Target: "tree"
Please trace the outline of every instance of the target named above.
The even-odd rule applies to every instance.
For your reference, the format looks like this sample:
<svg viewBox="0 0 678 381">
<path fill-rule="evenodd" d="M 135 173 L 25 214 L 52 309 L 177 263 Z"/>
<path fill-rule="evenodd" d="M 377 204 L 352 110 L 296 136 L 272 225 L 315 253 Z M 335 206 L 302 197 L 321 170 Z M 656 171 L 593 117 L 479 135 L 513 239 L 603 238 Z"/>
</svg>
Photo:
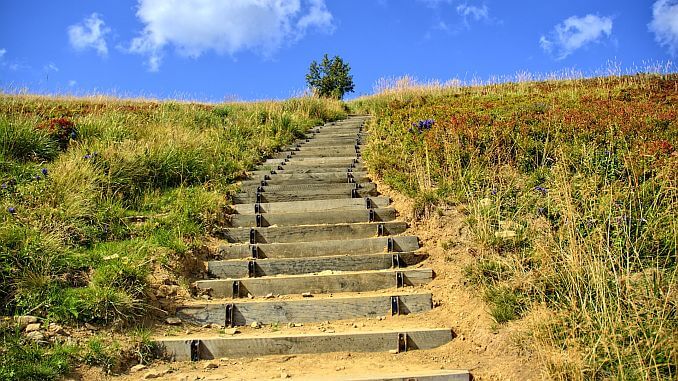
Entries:
<svg viewBox="0 0 678 381">
<path fill-rule="evenodd" d="M 310 65 L 308 74 L 306 76 L 307 83 L 316 95 L 327 98 L 342 99 L 345 93 L 354 91 L 353 77 L 349 73 L 351 67 L 338 56 L 334 56 L 331 60 L 326 53 L 319 65 L 314 59 Z"/>
</svg>

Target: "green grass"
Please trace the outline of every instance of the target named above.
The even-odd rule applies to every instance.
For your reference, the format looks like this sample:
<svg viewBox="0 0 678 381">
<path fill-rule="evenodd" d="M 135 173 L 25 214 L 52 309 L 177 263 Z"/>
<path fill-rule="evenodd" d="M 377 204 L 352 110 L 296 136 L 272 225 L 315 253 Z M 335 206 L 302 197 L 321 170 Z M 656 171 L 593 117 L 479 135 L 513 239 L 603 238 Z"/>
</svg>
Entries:
<svg viewBox="0 0 678 381">
<path fill-rule="evenodd" d="M 297 98 L 279 102 L 208 104 L 100 99 L 77 99 L 0 95 L 0 315 L 30 314 L 67 324 L 85 322 L 118 327 L 134 327 L 158 310 L 153 293 L 153 274 L 163 273 L 166 279 L 177 284 L 189 284 L 184 265 L 214 231 L 223 226 L 227 196 L 235 191 L 233 183 L 268 155 L 302 135 L 312 126 L 346 117 L 346 110 L 342 102 L 312 98 Z M 50 379 L 66 371 L 74 357 L 59 354 L 63 346 L 35 347 L 12 335 L 4 337 L 19 344 L 15 352 L 4 352 L 0 375 L 16 379 Z M 87 353 L 76 359 L 111 370 L 116 368 L 116 351 L 109 351 L 109 343 L 93 340 L 87 346 Z M 45 360 L 29 367 L 30 359 L 45 354 Z M 138 347 L 138 352 L 148 358 L 148 344 Z"/>
<path fill-rule="evenodd" d="M 500 84 L 474 87 L 430 86 L 389 89 L 378 95 L 360 98 L 348 104 L 354 111 L 372 113 L 369 144 L 364 154 L 368 167 L 392 187 L 414 199 L 420 218 L 440 204 L 465 204 L 469 213 L 466 221 L 482 253 L 464 272 L 488 303 L 488 310 L 498 324 L 523 318 L 536 306 L 546 306 L 552 316 L 533 328 L 534 348 L 550 377 L 558 379 L 674 379 L 678 373 L 676 271 L 678 216 L 678 155 L 678 111 L 677 74 L 642 74 L 633 76 Z M 432 128 L 420 130 L 412 124 L 424 119 L 436 120 Z"/>
</svg>

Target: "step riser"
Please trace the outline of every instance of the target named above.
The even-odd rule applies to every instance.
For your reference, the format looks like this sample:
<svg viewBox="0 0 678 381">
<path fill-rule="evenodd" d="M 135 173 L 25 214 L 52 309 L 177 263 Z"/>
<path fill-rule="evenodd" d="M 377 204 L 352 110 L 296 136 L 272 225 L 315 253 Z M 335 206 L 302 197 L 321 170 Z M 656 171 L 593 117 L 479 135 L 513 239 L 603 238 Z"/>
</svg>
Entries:
<svg viewBox="0 0 678 381">
<path fill-rule="evenodd" d="M 394 253 L 416 251 L 419 247 L 417 236 L 395 236 L 386 238 L 382 237 L 374 238 L 328 241 L 256 244 L 258 258 L 293 258 L 341 255 L 355 255 L 393 252 Z M 253 257 L 253 245 L 245 244 L 226 244 L 219 247 L 216 254 L 219 259 L 244 259 Z M 392 242 L 392 249 L 388 251 L 388 241 Z"/>
<path fill-rule="evenodd" d="M 368 205 L 373 208 L 387 207 L 390 203 L 389 197 L 370 197 L 368 198 L 353 198 L 326 200 L 312 201 L 277 202 L 273 203 L 260 203 L 257 211 L 256 204 L 243 204 L 231 205 L 231 208 L 240 214 L 277 213 L 295 213 L 319 211 L 333 211 L 363 209 L 369 209 Z"/>
<path fill-rule="evenodd" d="M 257 199 L 256 192 L 250 193 L 240 193 L 235 195 L 232 200 L 236 204 L 245 204 L 259 202 L 263 203 L 282 202 L 303 201 L 322 200 L 326 200 L 344 198 L 361 198 L 375 196 L 379 193 L 374 190 L 356 189 L 355 192 L 351 191 L 329 191 L 324 193 L 312 191 L 301 191 L 297 192 L 291 191 L 278 191 L 262 192 Z"/>
<path fill-rule="evenodd" d="M 365 171 L 352 171 L 350 172 L 346 169 L 338 169 L 340 170 L 324 171 L 319 173 L 308 170 L 298 173 L 286 173 L 284 170 L 280 171 L 276 170 L 275 172 L 261 170 L 248 172 L 253 178 L 250 180 L 245 180 L 240 183 L 244 184 L 251 183 L 259 183 L 263 180 L 273 183 L 282 181 L 293 180 L 308 180 L 319 181 L 326 180 L 347 182 L 350 173 L 355 182 L 366 182 L 368 178 L 368 173 Z"/>
<path fill-rule="evenodd" d="M 318 158 L 308 157 L 310 158 L 302 158 L 294 156 L 286 161 L 285 159 L 269 159 L 264 162 L 263 165 L 276 165 L 307 164 L 325 164 L 329 163 L 342 164 L 346 163 L 347 164 L 353 163 L 356 159 L 356 154 L 353 155 L 340 157 Z"/>
<path fill-rule="evenodd" d="M 354 171 L 365 171 L 366 166 L 362 163 L 353 164 L 348 161 L 344 163 L 331 163 L 311 164 L 313 163 L 305 164 L 301 163 L 299 164 L 289 163 L 285 165 L 277 165 L 267 164 L 256 167 L 256 170 L 267 170 L 270 172 L 271 170 L 280 171 L 287 171 L 326 172 L 329 170 L 339 170 L 348 171 L 348 169 L 352 169 Z"/>
<path fill-rule="evenodd" d="M 349 333 L 284 336 L 264 336 L 252 338 L 243 337 L 202 339 L 197 341 L 195 356 L 191 356 L 191 340 L 178 338 L 156 340 L 158 345 L 168 359 L 179 361 L 202 360 L 215 359 L 225 357 L 253 357 L 271 355 L 282 355 L 339 352 L 385 352 L 402 348 L 400 341 L 401 334 L 406 334 L 407 340 L 407 350 L 436 348 L 451 341 L 453 337 L 452 331 L 448 329 L 424 329 L 422 330 L 410 330 L 383 332 Z"/>
<path fill-rule="evenodd" d="M 357 187 L 357 189 L 368 190 L 376 190 L 376 184 L 368 182 L 364 182 L 362 183 L 341 183 L 319 184 L 289 185 L 267 185 L 262 187 L 262 192 L 306 191 L 327 192 L 350 192 Z M 260 182 L 248 188 L 243 187 L 243 191 L 255 193 L 257 189 L 261 187 Z"/>
<path fill-rule="evenodd" d="M 207 272 L 211 277 L 220 278 L 237 278 L 284 275 L 295 275 L 315 273 L 328 270 L 335 271 L 358 271 L 385 270 L 394 268 L 394 261 L 403 267 L 413 266 L 426 259 L 428 255 L 409 252 L 403 253 L 357 255 L 347 256 L 331 256 L 311 258 L 287 259 L 266 259 L 253 261 L 253 265 L 248 261 L 240 260 L 212 261 L 206 262 Z"/>
<path fill-rule="evenodd" d="M 371 238 L 381 236 L 391 236 L 403 233 L 407 228 L 407 224 L 403 222 L 389 222 L 383 223 L 348 224 L 282 227 L 246 228 L 224 229 L 219 234 L 223 239 L 230 243 L 282 243 L 353 239 L 364 238 Z"/>
<path fill-rule="evenodd" d="M 290 301 L 238 302 L 230 304 L 233 313 L 227 315 L 227 304 L 217 304 L 213 303 L 180 308 L 177 312 L 177 316 L 183 321 L 198 325 L 211 324 L 216 324 L 224 326 L 242 326 L 257 322 L 262 324 L 319 322 L 331 320 L 384 316 L 392 314 L 392 304 L 391 296 L 374 296 L 368 297 L 321 299 L 316 300 L 310 299 Z M 397 298 L 399 314 L 422 313 L 432 309 L 432 294 L 413 294 L 393 295 Z"/>
<path fill-rule="evenodd" d="M 250 295 L 257 297 L 263 297 L 270 293 L 282 295 L 291 295 L 309 292 L 313 294 L 324 294 L 346 292 L 365 292 L 396 288 L 398 280 L 396 274 L 398 272 L 403 275 L 404 286 L 416 286 L 428 283 L 432 280 L 433 276 L 431 269 L 403 269 L 397 271 L 367 272 L 291 276 L 286 276 L 267 278 L 242 278 L 231 280 L 218 279 L 214 280 L 203 280 L 195 282 L 196 288 L 200 290 L 210 290 L 210 296 L 217 298 L 241 298 Z M 240 284 L 238 293 L 234 294 L 233 286 L 234 282 Z"/>
<path fill-rule="evenodd" d="M 279 160 L 282 160 L 286 158 L 290 155 L 291 159 L 302 158 L 318 158 L 341 157 L 347 157 L 349 156 L 356 157 L 358 153 L 353 146 L 352 148 L 330 149 L 309 149 L 297 151 L 286 151 L 277 153 L 272 157 Z"/>
<path fill-rule="evenodd" d="M 260 214 L 260 223 L 261 227 L 274 226 L 292 226 L 314 224 L 360 223 L 361 222 L 370 222 L 370 214 L 368 209 L 363 210 L 350 210 L 335 212 L 296 213 L 274 214 Z M 230 218 L 225 224 L 229 227 L 250 227 L 257 226 L 257 220 L 255 215 L 241 215 L 235 214 L 229 216 Z M 383 208 L 381 209 L 373 209 L 373 221 L 383 222 L 396 220 L 396 210 L 389 208 Z"/>
</svg>

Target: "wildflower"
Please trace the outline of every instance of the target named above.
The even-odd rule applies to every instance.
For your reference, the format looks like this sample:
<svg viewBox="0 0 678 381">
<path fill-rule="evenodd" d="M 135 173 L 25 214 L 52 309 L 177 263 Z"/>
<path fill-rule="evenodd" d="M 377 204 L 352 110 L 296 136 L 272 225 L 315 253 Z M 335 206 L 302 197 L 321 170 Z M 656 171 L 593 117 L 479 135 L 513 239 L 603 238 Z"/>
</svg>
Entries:
<svg viewBox="0 0 678 381">
<path fill-rule="evenodd" d="M 75 131 L 72 131 L 70 134 L 70 138 L 73 139 L 75 139 L 77 135 Z"/>
<path fill-rule="evenodd" d="M 7 210 L 10 214 L 14 215 L 16 213 L 16 209 L 15 208 L 10 206 L 10 207 L 7 208 Z"/>
<path fill-rule="evenodd" d="M 5 189 L 9 188 L 8 187 L 8 184 L 6 183 L 2 183 L 0 186 L 0 188 Z"/>
<path fill-rule="evenodd" d="M 545 188 L 540 186 L 537 186 L 533 189 L 535 190 L 541 193 L 543 194 L 541 195 L 546 195 L 548 193 L 548 189 Z"/>
<path fill-rule="evenodd" d="M 48 173 L 48 172 L 47 168 L 43 168 L 42 167 L 41 172 L 43 175 L 43 176 L 47 177 Z"/>
<path fill-rule="evenodd" d="M 86 160 L 91 158 L 93 157 L 89 154 L 87 154 L 83 156 L 83 160 L 84 159 Z"/>
<path fill-rule="evenodd" d="M 493 195 L 496 195 L 497 193 L 496 187 L 495 189 L 494 187 L 491 191 L 492 196 Z"/>
<path fill-rule="evenodd" d="M 9 186 L 13 186 L 17 184 L 16 180 L 14 179 L 10 179 L 8 183 Z"/>
<path fill-rule="evenodd" d="M 545 210 L 545 208 L 541 207 L 540 206 L 537 210 L 538 214 L 544 214 Z"/>
<path fill-rule="evenodd" d="M 41 177 L 39 175 L 35 175 L 37 176 L 34 176 L 34 179 L 37 181 L 41 180 Z"/>
</svg>

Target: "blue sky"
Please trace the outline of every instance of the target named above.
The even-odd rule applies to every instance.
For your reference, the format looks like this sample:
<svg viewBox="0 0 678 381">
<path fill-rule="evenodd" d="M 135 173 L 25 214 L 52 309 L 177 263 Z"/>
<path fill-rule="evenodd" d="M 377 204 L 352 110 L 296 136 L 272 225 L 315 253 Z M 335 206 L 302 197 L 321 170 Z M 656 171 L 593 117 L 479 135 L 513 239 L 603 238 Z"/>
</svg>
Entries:
<svg viewBox="0 0 678 381">
<path fill-rule="evenodd" d="M 624 71 L 644 68 L 653 63 L 667 63 L 678 56 L 678 0 L 515 0 L 464 0 L 118 0 L 114 1 L 78 0 L 1 0 L 0 5 L 0 88 L 7 92 L 74 94 L 105 94 L 214 101 L 284 98 L 303 92 L 309 63 L 325 54 L 340 56 L 351 65 L 357 96 L 372 93 L 378 79 L 409 75 L 422 81 L 459 79 L 465 81 L 515 76 L 519 72 L 538 74 L 573 69 L 588 73 L 620 66 Z"/>
</svg>

